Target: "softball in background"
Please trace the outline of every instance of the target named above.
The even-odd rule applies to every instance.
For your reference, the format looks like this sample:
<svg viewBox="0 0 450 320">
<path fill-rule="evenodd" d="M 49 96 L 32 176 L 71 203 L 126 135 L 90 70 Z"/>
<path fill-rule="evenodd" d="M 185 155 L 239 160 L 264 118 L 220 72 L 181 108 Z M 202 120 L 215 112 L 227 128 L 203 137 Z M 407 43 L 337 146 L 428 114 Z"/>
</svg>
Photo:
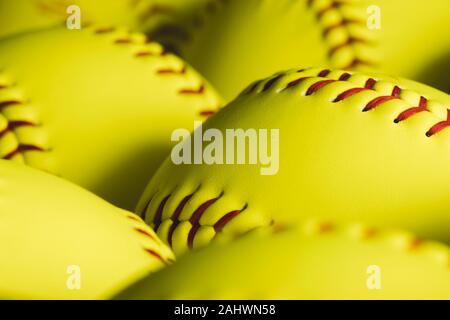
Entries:
<svg viewBox="0 0 450 320">
<path fill-rule="evenodd" d="M 147 40 L 143 35 L 131 33 L 120 28 L 91 26 L 76 30 L 68 30 L 61 27 L 11 37 L 0 42 L 0 158 L 13 160 L 54 173 L 75 182 L 123 208 L 134 208 L 145 184 L 162 161 L 169 153 L 171 146 L 170 135 L 175 128 L 190 126 L 194 120 L 203 120 L 218 108 L 220 101 L 218 97 L 206 82 L 182 60 L 166 52 L 159 44 Z"/>
<path fill-rule="evenodd" d="M 12 0 L 0 0 L 0 37 L 5 37 L 19 33 L 26 32 L 53 26 L 66 24 L 76 17 L 82 24 L 95 23 L 101 23 L 125 25 L 131 28 L 136 28 L 139 24 L 139 18 L 143 7 L 145 10 L 153 0 L 116 0 L 112 1 L 102 0 Z"/>
<path fill-rule="evenodd" d="M 450 13 L 447 0 L 413 1 L 369 0 L 163 0 L 156 0 L 151 3 L 143 29 L 153 38 L 172 48 L 193 65 L 229 100 L 235 97 L 242 88 L 252 81 L 278 71 L 299 65 L 320 66 L 352 70 L 383 72 L 414 79 L 445 90 L 449 90 L 450 52 L 448 33 L 450 26 Z"/>
<path fill-rule="evenodd" d="M 183 257 L 175 264 L 137 282 L 118 295 L 116 299 L 331 299 L 450 299 L 450 249 L 444 245 L 430 242 L 417 242 L 411 234 L 399 231 L 386 231 L 373 229 L 357 224 L 346 225 L 309 221 L 297 227 L 271 234 L 266 231 L 252 234 L 228 244 L 216 244 Z"/>
<path fill-rule="evenodd" d="M 273 224 L 287 224 L 313 217 L 338 222 L 363 222 L 376 227 L 393 227 L 409 230 L 423 237 L 449 242 L 450 208 L 449 196 L 450 176 L 450 99 L 448 95 L 435 89 L 409 80 L 375 74 L 311 68 L 282 72 L 266 79 L 254 82 L 236 99 L 210 119 L 177 147 L 153 177 L 138 205 L 137 211 L 157 232 L 159 236 L 179 254 L 189 249 L 202 246 L 215 238 L 231 238 L 257 227 Z M 230 129 L 242 129 L 240 137 L 227 135 Z M 189 152 L 199 139 L 204 142 L 199 151 Z M 188 159 L 180 164 L 176 163 L 179 157 Z M 201 164 L 194 159 L 199 156 L 204 160 Z"/>
<path fill-rule="evenodd" d="M 0 299 L 94 299 L 105 298 L 141 277 L 166 265 L 173 259 L 173 254 L 157 237 L 153 231 L 136 215 L 115 207 L 77 186 L 56 177 L 22 165 L 15 164 L 10 161 L 0 160 L 0 251 Z"/>
</svg>

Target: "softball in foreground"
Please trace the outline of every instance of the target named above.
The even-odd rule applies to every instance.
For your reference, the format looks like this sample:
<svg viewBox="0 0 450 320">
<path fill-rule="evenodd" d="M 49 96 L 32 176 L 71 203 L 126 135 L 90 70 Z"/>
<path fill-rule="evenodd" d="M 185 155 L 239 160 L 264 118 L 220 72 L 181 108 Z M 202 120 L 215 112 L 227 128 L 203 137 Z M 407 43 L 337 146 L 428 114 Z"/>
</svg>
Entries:
<svg viewBox="0 0 450 320">
<path fill-rule="evenodd" d="M 312 217 L 337 221 L 363 222 L 378 227 L 394 227 L 412 231 L 420 236 L 449 243 L 450 207 L 449 197 L 450 183 L 450 99 L 447 94 L 413 81 L 376 74 L 312 68 L 282 72 L 252 84 L 236 99 L 210 119 L 189 138 L 185 139 L 164 163 L 152 179 L 136 210 L 177 253 L 206 244 L 215 237 L 233 237 L 253 228 L 274 223 L 289 224 L 294 221 Z M 200 165 L 193 161 L 176 164 L 177 158 L 186 156 L 209 158 Z M 187 153 L 198 137 L 203 138 L 203 150 Z M 228 135 L 229 130 L 235 131 L 241 129 L 241 135 Z M 268 132 L 279 132 L 273 136 Z"/>
<path fill-rule="evenodd" d="M 273 234 L 257 232 L 228 244 L 216 244 L 183 257 L 175 264 L 135 283 L 117 296 L 118 299 L 450 299 L 450 251 L 448 247 L 437 243 L 427 242 L 419 242 L 409 233 L 397 231 L 385 231 L 368 228 L 361 225 L 342 225 L 309 221 L 299 227 Z"/>
<path fill-rule="evenodd" d="M 2 209 L 0 213 L 0 261 L 0 299 L 95 299 L 104 298 L 135 280 L 168 264 L 173 257 L 171 252 L 145 223 L 132 213 L 113 207 L 99 198 L 77 186 L 43 172 L 4 160 L 0 160 L 0 201 Z"/>
</svg>

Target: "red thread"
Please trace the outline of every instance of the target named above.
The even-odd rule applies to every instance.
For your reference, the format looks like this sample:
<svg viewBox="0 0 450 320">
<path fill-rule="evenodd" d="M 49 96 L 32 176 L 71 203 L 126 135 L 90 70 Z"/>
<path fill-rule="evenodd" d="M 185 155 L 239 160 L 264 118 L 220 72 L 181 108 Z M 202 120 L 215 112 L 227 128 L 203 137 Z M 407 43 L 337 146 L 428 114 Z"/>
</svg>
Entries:
<svg viewBox="0 0 450 320">
<path fill-rule="evenodd" d="M 329 69 L 325 69 L 325 70 L 320 71 L 318 75 L 318 77 L 326 77 L 330 72 L 330 70 Z"/>
<path fill-rule="evenodd" d="M 171 68 L 161 69 L 157 70 L 157 74 L 164 75 L 179 75 L 186 74 L 187 70 L 187 66 L 185 65 L 181 68 L 183 69 L 175 69 Z"/>
<path fill-rule="evenodd" d="M 164 207 L 167 201 L 170 197 L 172 195 L 169 195 L 163 199 L 160 204 L 153 220 L 153 225 L 155 230 L 157 230 L 159 227 L 161 223 L 162 219 L 162 215 Z"/>
<path fill-rule="evenodd" d="M 221 197 L 220 195 L 219 197 L 212 199 L 211 199 L 207 201 L 201 205 L 199 207 L 193 214 L 189 220 L 192 226 L 188 236 L 188 246 L 191 250 L 193 248 L 193 244 L 195 236 L 197 232 L 200 227 L 200 223 L 199 222 L 202 216 L 207 209 Z"/>
<path fill-rule="evenodd" d="M 34 145 L 22 144 L 21 144 L 14 150 L 8 154 L 3 157 L 3 159 L 9 160 L 13 158 L 18 154 L 29 151 L 42 151 L 40 152 L 46 151 L 42 148 Z"/>
<path fill-rule="evenodd" d="M 0 131 L 0 138 L 4 136 L 6 133 L 11 131 L 17 128 L 25 126 L 36 126 L 35 124 L 27 121 L 10 121 L 7 126 L 4 130 Z"/>
<path fill-rule="evenodd" d="M 386 102 L 394 99 L 398 99 L 397 97 L 391 96 L 381 96 L 376 98 L 371 101 L 364 107 L 363 112 L 366 112 L 371 110 Z"/>
<path fill-rule="evenodd" d="M 143 248 L 144 251 L 154 257 L 161 261 L 163 264 L 167 264 L 167 261 L 157 252 L 151 249 L 147 248 Z"/>
<path fill-rule="evenodd" d="M 351 74 L 346 72 L 347 73 L 343 73 L 339 78 L 340 81 L 347 81 L 351 76 Z"/>
<path fill-rule="evenodd" d="M 266 82 L 266 84 L 264 86 L 262 91 L 266 91 L 270 89 L 279 79 L 283 77 L 283 74 L 280 74 Z"/>
<path fill-rule="evenodd" d="M 133 229 L 135 230 L 135 231 L 151 239 L 156 242 L 157 241 L 155 237 L 151 234 L 143 229 L 142 229 L 138 227 Z"/>
<path fill-rule="evenodd" d="M 97 34 L 102 34 L 114 32 L 116 29 L 113 27 L 108 27 L 104 28 L 99 28 L 94 31 Z"/>
<path fill-rule="evenodd" d="M 194 195 L 189 195 L 182 200 L 170 218 L 173 222 L 169 229 L 167 239 L 169 246 L 172 246 L 172 235 L 179 223 L 179 217 L 184 207 L 191 198 Z"/>
<path fill-rule="evenodd" d="M 365 88 L 372 90 L 375 85 L 377 81 L 375 79 L 371 78 L 370 78 L 366 81 L 365 86 Z"/>
<path fill-rule="evenodd" d="M 374 99 L 367 104 L 363 110 L 363 112 L 366 112 L 371 110 L 388 101 L 395 99 L 400 99 L 400 96 L 401 90 L 398 86 L 394 86 L 393 90 L 390 96 L 381 96 Z"/>
<path fill-rule="evenodd" d="M 427 106 L 427 100 L 425 97 L 421 96 L 419 104 L 420 105 L 416 107 L 412 107 L 400 113 L 394 121 L 396 123 L 398 123 L 407 119 L 416 114 L 421 112 L 428 111 Z"/>
<path fill-rule="evenodd" d="M 205 111 L 201 111 L 200 114 L 200 115 L 205 117 L 209 117 L 215 114 L 216 112 L 217 111 L 209 110 L 203 110 Z"/>
<path fill-rule="evenodd" d="M 5 108 L 11 106 L 17 105 L 21 105 L 22 103 L 22 102 L 15 100 L 7 100 L 9 101 L 4 101 L 0 102 L 0 111 L 1 111 Z"/>
<path fill-rule="evenodd" d="M 292 81 L 288 83 L 285 89 L 285 90 L 296 86 L 300 84 L 303 81 L 307 79 L 309 79 L 312 77 L 303 77 Z"/>
<path fill-rule="evenodd" d="M 234 210 L 236 211 L 232 211 L 226 214 L 214 224 L 214 229 L 216 232 L 217 233 L 221 232 L 223 229 L 228 223 L 242 212 L 242 210 Z"/>
<path fill-rule="evenodd" d="M 309 87 L 306 93 L 306 96 L 308 96 L 312 94 L 323 87 L 327 85 L 336 81 L 337 80 L 328 79 L 330 80 L 323 80 L 315 83 Z"/>
<path fill-rule="evenodd" d="M 446 128 L 450 127 L 450 109 L 448 109 L 447 112 L 447 119 L 434 125 L 426 134 L 427 137 L 430 137 L 445 129 Z"/>
<path fill-rule="evenodd" d="M 338 95 L 333 102 L 338 102 L 347 98 L 362 91 L 369 90 L 365 88 L 352 88 Z"/>
<path fill-rule="evenodd" d="M 181 94 L 190 95 L 198 95 L 203 94 L 205 90 L 205 86 L 203 84 L 197 89 L 195 89 L 187 88 L 179 90 L 180 95 Z"/>
</svg>

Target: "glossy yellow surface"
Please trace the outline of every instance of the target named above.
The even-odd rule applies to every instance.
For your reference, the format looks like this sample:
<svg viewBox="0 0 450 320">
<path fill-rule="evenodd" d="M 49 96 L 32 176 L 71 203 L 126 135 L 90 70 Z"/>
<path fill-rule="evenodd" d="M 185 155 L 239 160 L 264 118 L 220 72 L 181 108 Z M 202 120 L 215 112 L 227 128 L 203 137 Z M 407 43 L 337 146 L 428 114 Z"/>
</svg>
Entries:
<svg viewBox="0 0 450 320">
<path fill-rule="evenodd" d="M 140 7 L 152 0 L 115 0 L 113 1 L 103 0 L 14 0 L 0 0 L 0 38 L 9 36 L 20 33 L 58 25 L 65 25 L 68 18 L 72 16 L 74 11 L 68 9 L 75 5 L 80 9 L 80 21 L 83 25 L 90 23 L 102 23 L 126 25 L 132 27 L 139 24 Z"/>
<path fill-rule="evenodd" d="M 450 47 L 447 34 L 450 27 L 450 13 L 447 0 L 414 1 L 394 0 L 229 0 L 155 0 L 152 7 L 161 9 L 148 16 L 143 27 L 153 38 L 174 48 L 205 76 L 229 100 L 233 99 L 243 87 L 258 78 L 266 77 L 275 72 L 300 65 L 307 66 L 328 66 L 334 68 L 381 72 L 406 77 L 449 91 Z"/>
<path fill-rule="evenodd" d="M 0 299 L 103 299 L 135 280 L 168 264 L 173 258 L 173 254 L 156 236 L 153 231 L 134 214 L 115 207 L 77 186 L 49 174 L 8 161 L 0 160 Z M 80 289 L 73 289 L 71 275 L 79 276 Z M 79 273 L 73 273 L 73 266 L 79 267 Z"/>
<path fill-rule="evenodd" d="M 205 123 L 202 129 L 216 128 L 222 132 L 228 129 L 279 129 L 279 171 L 273 175 L 260 175 L 261 164 L 192 164 L 174 165 L 170 156 L 151 180 L 138 206 L 137 210 L 167 243 L 171 243 L 176 253 L 183 253 L 188 249 L 190 236 L 195 248 L 205 244 L 215 237 L 232 237 L 256 227 L 274 222 L 285 224 L 311 217 L 339 222 L 362 222 L 379 227 L 393 227 L 408 230 L 420 236 L 450 243 L 450 195 L 450 127 L 449 111 L 450 99 L 447 94 L 413 81 L 376 74 L 356 73 L 350 74 L 340 70 L 310 69 L 283 72 L 253 84 L 236 99 Z M 420 105 L 421 97 L 426 98 L 426 108 L 397 123 L 393 122 L 405 111 Z M 228 214 L 236 211 L 240 212 L 219 229 L 216 223 Z M 447 124 L 433 136 L 425 135 L 439 123 Z M 356 88 L 360 90 L 336 102 L 343 93 Z M 371 110 L 364 112 L 365 107 L 376 100 L 380 102 Z M 201 206 L 206 206 L 196 218 L 192 218 Z M 370 82 L 374 83 L 371 89 L 361 90 Z M 193 232 L 193 220 L 199 224 Z M 388 95 L 390 100 L 379 100 Z"/>
<path fill-rule="evenodd" d="M 116 299 L 450 299 L 450 251 L 448 247 L 441 244 L 429 242 L 416 242 L 414 236 L 406 232 L 374 230 L 358 224 L 344 225 L 309 221 L 298 226 L 272 235 L 266 231 L 259 231 L 228 244 L 215 244 L 180 258 L 177 263 L 137 282 L 116 296 Z"/>
<path fill-rule="evenodd" d="M 7 158 L 52 172 L 79 184 L 115 204 L 127 209 L 134 208 L 140 195 L 152 173 L 151 168 L 156 169 L 170 151 L 172 130 L 181 127 L 192 127 L 193 121 L 207 119 L 203 112 L 217 109 L 220 104 L 219 98 L 206 82 L 182 60 L 165 52 L 159 44 L 147 41 L 143 35 L 116 28 L 93 26 L 72 31 L 62 27 L 17 36 L 0 41 L 0 131 L 10 128 L 0 136 L 0 158 Z"/>
</svg>

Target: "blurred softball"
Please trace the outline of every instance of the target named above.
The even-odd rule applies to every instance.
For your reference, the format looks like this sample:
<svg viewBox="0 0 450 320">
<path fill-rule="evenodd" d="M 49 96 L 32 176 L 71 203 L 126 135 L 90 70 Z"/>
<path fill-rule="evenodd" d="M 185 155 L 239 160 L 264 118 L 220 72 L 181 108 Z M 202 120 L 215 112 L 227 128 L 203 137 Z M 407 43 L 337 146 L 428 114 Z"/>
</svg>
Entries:
<svg viewBox="0 0 450 320">
<path fill-rule="evenodd" d="M 450 99 L 447 94 L 413 81 L 376 74 L 312 68 L 282 72 L 252 84 L 238 97 L 177 146 L 152 179 L 136 210 L 177 253 L 202 246 L 217 237 L 231 238 L 257 227 L 274 223 L 288 224 L 311 217 L 339 222 L 362 222 L 379 227 L 393 227 L 409 230 L 423 237 L 449 242 L 450 204 L 448 196 L 450 168 Z M 208 161 L 177 163 L 179 157 L 191 159 L 199 156 Z M 189 153 L 197 139 L 203 140 L 202 149 Z M 240 130 L 240 135 L 229 135 L 230 130 Z"/>
<path fill-rule="evenodd" d="M 259 232 L 225 245 L 213 245 L 183 257 L 175 264 L 137 282 L 118 295 L 116 299 L 330 299 L 450 299 L 450 249 L 444 245 L 430 242 L 419 242 L 410 234 L 405 232 L 377 230 L 356 224 L 346 225 L 309 221 L 299 227 L 273 234 L 266 232 Z"/>
<path fill-rule="evenodd" d="M 226 99 L 231 99 L 252 80 L 298 65 L 327 66 L 343 69 L 382 72 L 414 79 L 449 91 L 450 47 L 447 34 L 450 27 L 450 13 L 447 0 L 413 1 L 373 0 L 194 0 L 153 0 L 148 6 L 144 27 L 151 37 L 172 48 L 183 56 L 222 92 Z"/>
<path fill-rule="evenodd" d="M 104 298 L 135 280 L 168 264 L 173 257 L 171 251 L 161 242 L 150 228 L 134 214 L 114 207 L 79 187 L 51 175 L 7 161 L 0 160 L 0 200 L 2 208 L 0 212 L 0 261 L 0 299 L 93 299 Z M 72 275 L 80 279 L 71 279 Z"/>
<path fill-rule="evenodd" d="M 100 27 L 95 25 L 77 30 L 68 30 L 62 27 L 11 37 L 0 42 L 0 157 L 23 163 L 52 172 L 73 181 L 124 208 L 133 208 L 152 173 L 169 152 L 171 143 L 170 136 L 173 129 L 189 125 L 195 120 L 203 120 L 218 108 L 220 100 L 207 83 L 183 61 L 165 51 L 159 44 L 147 40 L 144 36 L 113 27 Z"/>
<path fill-rule="evenodd" d="M 125 25 L 131 28 L 136 28 L 139 24 L 139 20 L 142 10 L 141 8 L 146 9 L 148 5 L 153 0 L 117 0 L 111 1 L 99 0 L 15 0 L 0 0 L 0 37 L 4 37 L 23 32 L 26 32 L 53 26 L 66 24 L 67 21 L 72 21 L 73 17 L 79 18 L 81 24 L 84 25 L 91 23 L 101 23 Z"/>
</svg>

